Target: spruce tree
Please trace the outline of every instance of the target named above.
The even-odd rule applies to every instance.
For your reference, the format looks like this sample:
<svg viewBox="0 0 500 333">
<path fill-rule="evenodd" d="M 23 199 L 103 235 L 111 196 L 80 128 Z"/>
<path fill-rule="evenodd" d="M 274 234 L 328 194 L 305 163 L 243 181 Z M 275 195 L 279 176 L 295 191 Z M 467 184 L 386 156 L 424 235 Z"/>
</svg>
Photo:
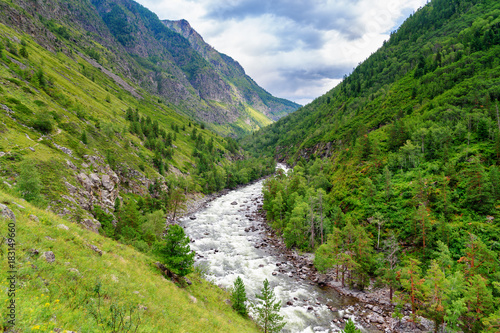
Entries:
<svg viewBox="0 0 500 333">
<path fill-rule="evenodd" d="M 258 324 L 262 327 L 265 333 L 271 333 L 280 332 L 285 325 L 287 323 L 283 321 L 283 316 L 278 315 L 281 308 L 281 301 L 277 301 L 274 292 L 270 287 L 267 279 L 265 279 L 263 283 L 263 287 L 261 290 L 261 295 L 256 295 L 256 298 L 259 300 L 257 305 L 255 307 L 256 314 L 255 319 Z"/>
<path fill-rule="evenodd" d="M 350 319 L 349 319 L 343 331 L 341 332 L 346 333 L 361 333 L 361 330 L 357 329 L 356 328 L 354 322 Z"/>
<path fill-rule="evenodd" d="M 240 315 L 245 316 L 247 315 L 247 309 L 245 303 L 247 299 L 246 294 L 245 287 L 242 279 L 238 276 L 234 282 L 231 298 L 232 306 Z"/>
<path fill-rule="evenodd" d="M 164 245 L 160 248 L 159 253 L 165 264 L 176 274 L 180 276 L 185 276 L 193 271 L 194 257 L 194 252 L 190 250 L 189 241 L 190 243 L 189 237 L 185 235 L 184 229 L 180 226 L 175 224 L 168 227 Z"/>
</svg>

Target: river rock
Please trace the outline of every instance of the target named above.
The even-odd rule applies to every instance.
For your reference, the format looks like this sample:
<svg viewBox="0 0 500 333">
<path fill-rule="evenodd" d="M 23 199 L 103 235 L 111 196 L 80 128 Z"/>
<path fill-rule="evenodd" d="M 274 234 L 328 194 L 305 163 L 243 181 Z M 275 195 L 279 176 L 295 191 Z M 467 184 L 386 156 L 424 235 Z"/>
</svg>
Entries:
<svg viewBox="0 0 500 333">
<path fill-rule="evenodd" d="M 375 313 L 372 313 L 368 315 L 367 318 L 370 322 L 382 324 L 384 323 L 384 319 L 379 314 Z"/>
<path fill-rule="evenodd" d="M 237 205 L 239 204 L 235 201 L 234 201 L 230 204 L 233 205 Z"/>
</svg>

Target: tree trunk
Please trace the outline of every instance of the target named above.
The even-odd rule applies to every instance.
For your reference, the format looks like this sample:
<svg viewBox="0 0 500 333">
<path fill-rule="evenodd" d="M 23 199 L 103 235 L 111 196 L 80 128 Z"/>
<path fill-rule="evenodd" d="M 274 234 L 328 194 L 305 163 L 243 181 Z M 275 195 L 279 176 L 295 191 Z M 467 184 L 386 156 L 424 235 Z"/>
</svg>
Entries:
<svg viewBox="0 0 500 333">
<path fill-rule="evenodd" d="M 319 195 L 320 205 L 320 226 L 321 244 L 325 243 L 324 242 L 323 233 L 323 214 L 322 199 L 322 195 L 320 191 Z"/>
<path fill-rule="evenodd" d="M 311 224 L 311 234 L 310 245 L 312 250 L 314 250 L 314 242 L 315 234 L 314 217 L 313 206 L 312 197 L 310 197 L 310 206 Z"/>
<path fill-rule="evenodd" d="M 500 114 L 499 116 L 498 102 L 496 105 L 496 110 L 497 120 L 499 131 L 500 133 Z"/>
<path fill-rule="evenodd" d="M 342 287 L 346 286 L 345 285 L 345 281 L 344 279 L 345 273 L 345 265 L 343 265 L 342 268 Z"/>
<path fill-rule="evenodd" d="M 378 224 L 378 236 L 377 249 L 381 248 L 379 247 L 380 235 L 380 224 Z"/>
</svg>

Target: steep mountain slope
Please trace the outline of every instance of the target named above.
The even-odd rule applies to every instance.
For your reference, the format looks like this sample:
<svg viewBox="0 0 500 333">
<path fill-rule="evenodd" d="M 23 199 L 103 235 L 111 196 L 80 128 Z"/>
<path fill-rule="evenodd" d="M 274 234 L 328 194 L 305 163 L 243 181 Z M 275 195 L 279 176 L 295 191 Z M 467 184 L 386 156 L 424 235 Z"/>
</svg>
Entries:
<svg viewBox="0 0 500 333">
<path fill-rule="evenodd" d="M 16 331 L 52 331 L 107 332 L 128 330 L 117 328 L 117 318 L 134 327 L 139 324 L 137 332 L 190 331 L 255 331 L 254 325 L 236 314 L 224 301 L 228 297 L 226 293 L 204 281 L 199 274 L 190 275 L 194 285 L 184 290 L 163 278 L 160 271 L 152 264 L 158 260 L 158 250 L 164 242 L 165 223 L 173 223 L 188 199 L 244 183 L 272 172 L 273 160 L 248 159 L 232 138 L 222 138 L 206 126 L 178 113 L 177 106 L 150 92 L 150 87 L 140 85 L 151 77 L 143 58 L 128 54 L 88 2 L 23 1 L 0 1 L 0 69 L 0 256 L 4 282 L 8 269 L 16 269 L 16 294 L 12 297 L 3 287 L 2 302 L 15 300 L 17 307 Z M 164 28 L 189 50 L 191 45 L 182 37 Z M 9 215 L 7 208 L 16 214 L 17 224 L 9 226 Z M 48 263 L 44 251 L 55 254 L 55 262 Z M 12 327 L 2 315 L 1 331 Z M 185 57 L 205 62 L 195 51 Z M 167 61 L 183 77 L 173 58 Z M 10 262 L 15 251 L 15 264 Z M 93 246 L 99 247 L 104 253 L 95 250 Z"/>
<path fill-rule="evenodd" d="M 193 285 L 180 287 L 163 277 L 159 269 L 154 265 L 155 259 L 128 246 L 122 245 L 105 237 L 83 229 L 55 215 L 34 207 L 0 191 L 0 235 L 9 235 L 8 223 L 15 231 L 15 248 L 15 285 L 9 285 L 16 295 L 4 291 L 10 287 L 3 281 L 0 299 L 3 305 L 15 299 L 15 318 L 2 316 L 1 331 L 34 332 L 128 332 L 258 332 L 256 325 L 238 314 L 224 301 L 231 297 L 228 293 L 207 282 L 198 274 L 189 275 Z M 0 250 L 2 278 L 6 281 L 7 276 L 12 279 L 12 270 L 7 259 L 7 247 L 3 243 Z M 7 219 L 2 213 L 5 207 L 11 207 L 15 220 Z"/>
<path fill-rule="evenodd" d="M 343 226 L 348 219 L 365 226 L 372 235 L 378 234 L 376 221 L 383 221 L 382 238 L 394 231 L 408 251 L 416 253 L 421 260 L 430 260 L 439 240 L 449 245 L 452 255 L 458 260 L 470 238 L 469 233 L 479 236 L 491 250 L 499 252 L 500 228 L 500 116 L 499 112 L 500 82 L 500 3 L 496 1 L 434 0 L 406 20 L 384 45 L 360 65 L 335 88 L 303 108 L 245 139 L 244 146 L 258 154 L 264 152 L 300 166 L 290 186 L 309 204 L 306 188 L 316 191 L 318 186 L 327 191 L 326 225 L 323 231 L 330 232 L 333 226 Z M 269 206 L 271 216 L 277 208 L 287 222 L 301 201 L 293 198 L 290 192 L 282 193 L 282 207 L 275 203 L 276 187 L 271 187 Z M 303 240 L 311 236 L 311 230 L 304 221 Z M 313 162 L 317 156 L 325 160 L 324 164 Z M 307 241 L 301 241 L 301 247 L 311 247 Z M 313 236 L 320 237 L 317 229 Z"/>
<path fill-rule="evenodd" d="M 203 38 L 193 29 L 186 20 L 174 21 L 163 20 L 163 22 L 166 26 L 180 34 L 188 40 L 193 48 L 195 50 L 221 74 L 224 79 L 230 82 L 236 90 L 242 101 L 256 109 L 275 121 L 295 110 L 300 106 L 292 102 L 274 97 L 255 83 L 250 77 L 246 75 L 244 70 L 238 62 L 226 55 L 219 53 L 212 47 L 204 42 Z"/>
<path fill-rule="evenodd" d="M 291 112 L 299 106 L 287 101 L 276 99 L 271 96 L 265 96 L 274 102 L 265 107 L 258 102 L 245 99 L 240 91 L 234 89 L 229 83 L 216 69 L 194 50 L 186 39 L 164 26 L 155 14 L 131 0 L 105 1 L 94 1 L 84 0 L 62 1 L 54 0 L 45 2 L 34 2 L 17 1 L 13 6 L 6 2 L 1 5 L 4 13 L 0 19 L 4 24 L 14 26 L 30 34 L 49 49 L 67 52 L 75 46 L 106 69 L 152 94 L 159 96 L 175 110 L 196 120 L 206 122 L 208 126 L 225 135 L 233 135 L 254 130 L 272 122 L 263 112 Z M 261 94 L 261 88 L 255 85 L 257 93 Z"/>
<path fill-rule="evenodd" d="M 499 296 L 500 274 L 500 105 L 500 2 L 491 0 L 433 0 L 405 21 L 383 46 L 360 65 L 336 87 L 307 106 L 244 139 L 244 146 L 260 156 L 263 152 L 295 165 L 294 170 L 286 175 L 281 174 L 267 181 L 264 191 L 264 208 L 273 226 L 282 233 L 287 246 L 316 252 L 315 266 L 322 270 L 331 269 L 337 280 L 362 289 L 370 285 L 371 278 L 401 293 L 392 300 L 400 306 L 411 304 L 408 321 L 415 321 L 418 314 L 434 320 L 437 332 L 443 324 L 446 330 L 468 332 L 497 332 L 500 324 Z M 403 316 L 403 312 L 396 307 L 395 316 Z"/>
</svg>

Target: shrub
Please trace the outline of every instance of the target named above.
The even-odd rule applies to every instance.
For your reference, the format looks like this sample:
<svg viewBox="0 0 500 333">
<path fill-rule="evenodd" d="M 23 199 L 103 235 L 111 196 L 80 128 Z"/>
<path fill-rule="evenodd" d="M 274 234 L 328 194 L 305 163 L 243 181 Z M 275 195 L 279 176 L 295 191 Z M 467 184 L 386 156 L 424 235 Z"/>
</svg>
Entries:
<svg viewBox="0 0 500 333">
<path fill-rule="evenodd" d="M 38 114 L 36 119 L 33 122 L 33 127 L 40 132 L 44 134 L 48 134 L 52 131 L 53 127 L 52 121 L 51 120 L 51 116 L 47 113 L 42 113 Z"/>
<path fill-rule="evenodd" d="M 20 168 L 20 172 L 17 183 L 17 189 L 20 193 L 23 198 L 29 202 L 36 202 L 41 200 L 40 192 L 42 188 L 42 184 L 40 178 L 40 176 L 34 164 L 31 160 L 26 160 L 21 163 Z"/>
</svg>

